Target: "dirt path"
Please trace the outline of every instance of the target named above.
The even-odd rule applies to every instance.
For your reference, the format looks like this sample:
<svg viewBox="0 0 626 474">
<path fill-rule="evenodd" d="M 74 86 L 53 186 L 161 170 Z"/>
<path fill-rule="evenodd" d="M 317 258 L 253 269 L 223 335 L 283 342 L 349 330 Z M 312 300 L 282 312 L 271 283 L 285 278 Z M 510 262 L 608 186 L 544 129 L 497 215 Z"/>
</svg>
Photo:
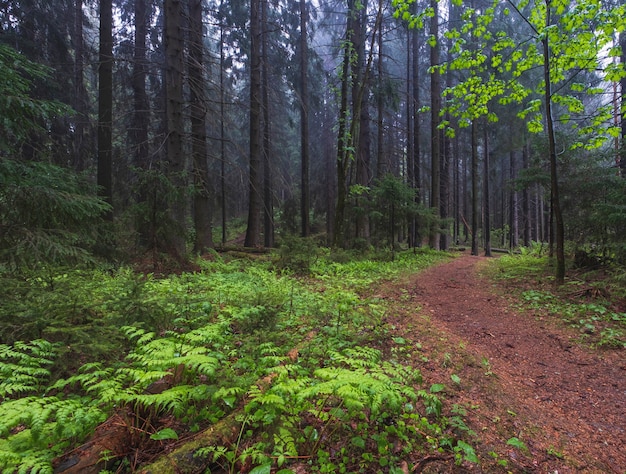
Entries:
<svg viewBox="0 0 626 474">
<path fill-rule="evenodd" d="M 481 465 L 472 470 L 485 472 L 592 473 L 626 473 L 626 363 L 623 352 L 590 350 L 574 342 L 579 333 L 559 327 L 551 321 L 529 313 L 516 313 L 502 294 L 502 288 L 497 288 L 477 274 L 477 268 L 485 259 L 464 254 L 458 258 L 411 277 L 402 288 L 384 290 L 384 298 L 393 298 L 402 309 L 392 319 L 398 333 L 423 343 L 423 354 L 434 354 L 422 370 L 425 377 L 434 381 L 449 380 L 453 373 L 461 377 L 461 384 L 449 394 L 454 402 L 466 408 L 470 426 L 477 434 Z M 515 436 L 528 447 L 528 451 L 517 449 L 505 442 Z M 433 472 L 446 472 L 433 466 Z"/>
</svg>

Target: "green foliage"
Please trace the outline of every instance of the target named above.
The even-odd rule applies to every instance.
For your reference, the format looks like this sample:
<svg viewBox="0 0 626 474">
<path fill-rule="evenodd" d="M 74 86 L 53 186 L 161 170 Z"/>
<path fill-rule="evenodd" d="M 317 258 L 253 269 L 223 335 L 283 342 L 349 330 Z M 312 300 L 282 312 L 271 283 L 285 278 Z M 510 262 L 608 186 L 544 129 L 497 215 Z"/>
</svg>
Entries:
<svg viewBox="0 0 626 474">
<path fill-rule="evenodd" d="M 310 274 L 301 281 L 273 271 L 271 262 L 225 261 L 221 258 L 201 262 L 202 271 L 159 279 L 124 269 L 113 271 L 88 270 L 57 272 L 7 279 L 6 296 L 16 293 L 0 306 L 3 326 L 20 330 L 19 324 L 33 322 L 27 332 L 53 336 L 57 342 L 36 339 L 0 345 L 0 363 L 2 399 L 0 406 L 0 469 L 12 472 L 31 469 L 49 472 L 53 458 L 85 439 L 97 425 L 117 410 L 135 413 L 139 437 L 153 442 L 173 440 L 182 435 L 179 426 L 161 426 L 160 420 L 174 418 L 196 432 L 242 406 L 240 438 L 234 446 L 218 446 L 200 451 L 232 473 L 251 463 L 258 472 L 288 467 L 293 457 L 307 455 L 313 460 L 313 469 L 323 472 L 391 467 L 411 453 L 445 451 L 472 462 L 471 445 L 451 433 L 464 425 L 459 414 L 453 423 L 444 416 L 445 387 L 438 383 L 422 389 L 420 371 L 384 358 L 380 351 L 369 346 L 384 337 L 381 303 L 359 296 L 368 286 L 406 271 L 426 267 L 445 255 L 431 251 L 401 252 L 394 261 L 361 260 L 339 265 L 321 256 L 312 264 Z M 71 359 L 83 361 L 81 368 L 72 367 Z M 103 354 L 90 349 L 90 345 L 108 350 Z M 332 450 L 339 444 L 344 445 L 340 454 Z"/>
<path fill-rule="evenodd" d="M 32 97 L 33 80 L 49 80 L 52 70 L 42 65 L 30 61 L 24 56 L 6 44 L 0 44 L 0 117 L 0 155 L 5 151 L 15 152 L 23 141 L 33 132 L 42 132 L 41 137 L 45 137 L 46 128 L 54 116 L 67 115 L 70 111 L 67 107 L 59 102 L 53 101 L 39 100 Z"/>
<path fill-rule="evenodd" d="M 86 180 L 71 172 L 56 166 L 41 162 L 21 162 L 3 157 L 0 161 L 0 265 L 12 270 L 22 270 L 46 264 L 73 264 L 93 261 L 91 250 L 98 236 L 100 217 L 110 208 L 105 202 L 93 195 Z"/>
</svg>

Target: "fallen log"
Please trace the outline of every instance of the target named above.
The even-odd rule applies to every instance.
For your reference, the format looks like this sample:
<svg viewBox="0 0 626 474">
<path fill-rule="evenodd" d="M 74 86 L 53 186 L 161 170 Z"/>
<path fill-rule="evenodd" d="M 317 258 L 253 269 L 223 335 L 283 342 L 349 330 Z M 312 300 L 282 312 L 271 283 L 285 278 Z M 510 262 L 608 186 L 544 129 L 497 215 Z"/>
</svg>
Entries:
<svg viewBox="0 0 626 474">
<path fill-rule="evenodd" d="M 211 446 L 228 446 L 234 443 L 239 435 L 241 424 L 237 419 L 242 410 L 237 410 L 199 434 L 195 436 L 171 452 L 158 458 L 155 462 L 139 469 L 137 472 L 141 474 L 179 474 L 183 473 L 188 474 L 205 472 L 210 463 L 206 458 L 195 456 L 199 449 Z"/>
</svg>

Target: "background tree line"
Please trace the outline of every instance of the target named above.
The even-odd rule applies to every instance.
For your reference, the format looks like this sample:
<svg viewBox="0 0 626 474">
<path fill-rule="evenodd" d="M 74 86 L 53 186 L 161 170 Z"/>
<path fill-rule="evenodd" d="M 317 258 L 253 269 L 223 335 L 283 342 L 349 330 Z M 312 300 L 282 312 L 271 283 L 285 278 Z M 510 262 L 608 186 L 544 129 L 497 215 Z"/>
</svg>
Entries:
<svg viewBox="0 0 626 474">
<path fill-rule="evenodd" d="M 437 250 L 468 243 L 473 253 L 548 241 L 561 261 L 566 241 L 596 256 L 624 260 L 626 219 L 623 96 L 624 6 L 586 0 L 571 8 L 563 0 L 529 2 L 358 0 L 283 1 L 169 0 L 157 1 L 19 0 L 3 2 L 0 11 L 0 108 L 2 112 L 0 222 L 3 261 L 15 267 L 62 257 L 84 259 L 96 253 L 111 259 L 148 254 L 156 261 L 166 255 L 180 261 L 232 241 L 250 247 L 273 247 L 286 235 L 316 236 L 322 243 L 341 248 L 357 248 L 429 245 Z"/>
</svg>

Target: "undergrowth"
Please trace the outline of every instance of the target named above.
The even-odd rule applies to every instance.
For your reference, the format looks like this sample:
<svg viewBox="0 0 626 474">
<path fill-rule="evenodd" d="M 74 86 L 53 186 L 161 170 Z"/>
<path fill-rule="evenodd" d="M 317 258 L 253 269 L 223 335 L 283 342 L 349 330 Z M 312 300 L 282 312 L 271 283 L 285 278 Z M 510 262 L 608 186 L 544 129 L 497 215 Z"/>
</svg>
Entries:
<svg viewBox="0 0 626 474">
<path fill-rule="evenodd" d="M 543 256 L 535 250 L 524 250 L 520 255 L 505 255 L 491 263 L 491 275 L 497 279 L 525 281 L 528 287 L 519 294 L 522 308 L 555 318 L 570 326 L 579 330 L 581 340 L 595 347 L 626 349 L 626 315 L 625 308 L 626 296 L 623 283 L 624 275 L 623 269 L 615 267 L 569 270 L 565 284 L 555 289 L 553 283 L 551 263 L 547 256 Z"/>
<path fill-rule="evenodd" d="M 127 269 L 87 271 L 50 269 L 47 273 L 13 277 L 5 274 L 0 315 L 0 465 L 2 472 L 52 472 L 54 459 L 85 441 L 99 424 L 116 413 L 123 414 L 137 451 L 149 453 L 151 447 L 209 427 L 228 416 L 236 416 L 243 426 L 237 439 L 223 445 L 204 447 L 199 453 L 209 463 L 232 472 L 267 472 L 303 464 L 309 472 L 400 472 L 401 462 L 411 463 L 433 453 L 446 453 L 458 463 L 477 462 L 469 433 L 461 437 L 442 411 L 446 393 L 440 383 L 425 388 L 419 370 L 385 358 L 375 347 L 387 336 L 383 321 L 384 309 L 380 302 L 363 297 L 364 290 L 379 281 L 431 265 L 444 254 L 422 251 L 401 253 L 392 261 L 359 260 L 341 264 L 323 255 L 307 263 L 309 270 L 303 274 L 300 259 L 296 270 L 270 259 L 255 261 L 212 259 L 197 262 L 202 271 L 159 279 Z M 129 464 L 124 453 L 102 453 L 110 461 L 105 468 L 131 472 L 142 460 Z"/>
</svg>

